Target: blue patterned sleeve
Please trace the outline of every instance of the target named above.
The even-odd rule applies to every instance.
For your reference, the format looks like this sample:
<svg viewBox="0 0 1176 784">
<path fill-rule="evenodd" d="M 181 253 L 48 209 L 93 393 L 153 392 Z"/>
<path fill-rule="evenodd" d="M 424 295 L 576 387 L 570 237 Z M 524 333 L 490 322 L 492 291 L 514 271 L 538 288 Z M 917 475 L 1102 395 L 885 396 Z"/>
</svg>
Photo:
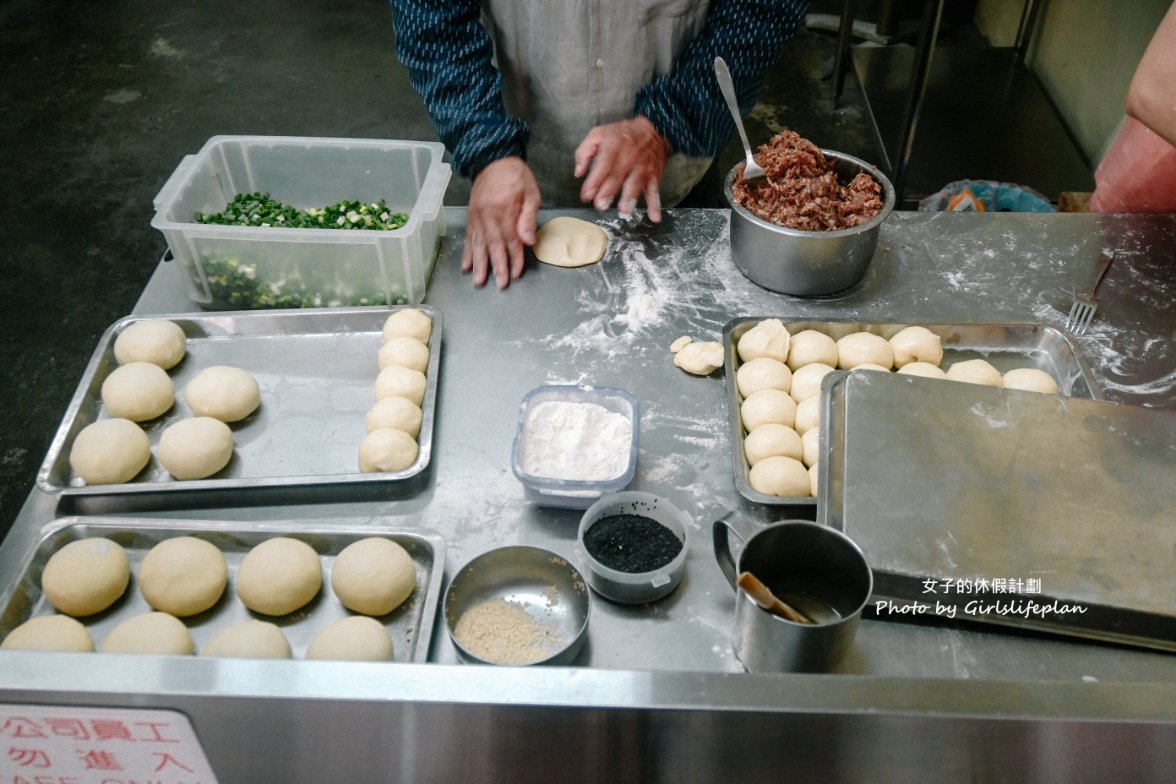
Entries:
<svg viewBox="0 0 1176 784">
<path fill-rule="evenodd" d="M 481 3 L 476 0 L 391 0 L 398 56 L 407 69 L 413 86 L 422 99 L 440 139 L 451 153 L 454 165 L 459 174 L 471 178 L 494 160 L 513 155 L 525 156 L 528 131 L 524 122 L 507 114 L 502 100 L 500 76 L 491 61 L 492 46 L 489 35 L 479 20 Z"/>
<path fill-rule="evenodd" d="M 712 157 L 718 154 L 734 132 L 734 125 L 715 80 L 713 63 L 715 56 L 722 56 L 729 66 L 743 114 L 754 106 L 767 73 L 776 62 L 801 25 L 808 6 L 808 0 L 714 0 L 702 33 L 686 47 L 673 70 L 640 90 L 636 100 L 636 111 L 649 119 L 675 151 L 696 157 Z"/>
</svg>

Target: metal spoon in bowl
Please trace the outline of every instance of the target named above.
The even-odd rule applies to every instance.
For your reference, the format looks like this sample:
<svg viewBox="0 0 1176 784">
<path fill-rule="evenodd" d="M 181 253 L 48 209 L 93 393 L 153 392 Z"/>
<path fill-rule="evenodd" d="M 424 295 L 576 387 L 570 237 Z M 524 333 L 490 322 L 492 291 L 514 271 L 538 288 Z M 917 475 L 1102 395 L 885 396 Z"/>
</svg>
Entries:
<svg viewBox="0 0 1176 784">
<path fill-rule="evenodd" d="M 746 164 L 742 175 L 744 180 L 748 181 L 765 177 L 765 170 L 755 161 L 747 135 L 743 125 L 732 79 L 728 68 L 722 57 L 716 56 L 714 63 L 715 71 L 719 86 L 732 116 L 742 142 L 746 157 Z"/>
</svg>

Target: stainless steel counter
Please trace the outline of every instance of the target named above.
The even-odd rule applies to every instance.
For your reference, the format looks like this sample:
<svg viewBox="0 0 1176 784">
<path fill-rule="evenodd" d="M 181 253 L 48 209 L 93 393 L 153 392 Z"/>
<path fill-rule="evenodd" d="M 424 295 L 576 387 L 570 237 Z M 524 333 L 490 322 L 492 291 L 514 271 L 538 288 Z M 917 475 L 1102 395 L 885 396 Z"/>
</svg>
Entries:
<svg viewBox="0 0 1176 784">
<path fill-rule="evenodd" d="M 503 670 L 460 664 L 440 622 L 435 631 L 429 664 L 386 665 L 95 656 L 81 668 L 75 655 L 5 653 L 0 674 L 1 701 L 174 708 L 188 713 L 222 782 L 507 779 L 705 780 L 720 775 L 751 781 L 784 771 L 823 781 L 1167 781 L 1176 751 L 1176 657 L 1164 653 L 936 621 L 864 620 L 851 655 L 833 675 L 744 675 L 731 652 L 728 631 L 735 600 L 712 557 L 710 522 L 728 512 L 746 529 L 782 518 L 780 510 L 752 504 L 735 492 L 722 377 L 690 377 L 673 366 L 667 346 L 680 335 L 717 340 L 731 318 L 772 315 L 793 320 L 935 323 L 1034 321 L 1061 327 L 1075 286 L 1083 285 L 1102 249 L 1139 252 L 1116 261 L 1101 287 L 1102 305 L 1091 330 L 1077 340 L 1108 400 L 1176 410 L 1176 216 L 895 214 L 883 227 L 879 249 L 865 282 L 841 298 L 805 300 L 772 294 L 745 280 L 730 262 L 725 210 L 670 211 L 662 227 L 606 217 L 611 251 L 600 265 L 574 270 L 535 265 L 506 291 L 476 290 L 458 270 L 464 212 L 449 209 L 449 232 L 426 301 L 444 315 L 433 461 L 422 480 L 384 497 L 282 505 L 135 511 L 146 518 L 426 527 L 445 536 L 447 576 L 487 548 L 514 543 L 536 544 L 573 558 L 578 513 L 529 506 L 508 465 L 517 409 L 525 392 L 546 382 L 623 386 L 641 400 L 641 444 L 635 488 L 662 494 L 692 517 L 686 580 L 668 599 L 647 608 L 620 607 L 594 596 L 588 643 L 573 667 Z M 11 575 L 45 523 L 77 512 L 35 489 L 0 551 L 0 575 Z M 177 269 L 163 262 L 140 298 L 136 313 L 192 312 Z"/>
</svg>

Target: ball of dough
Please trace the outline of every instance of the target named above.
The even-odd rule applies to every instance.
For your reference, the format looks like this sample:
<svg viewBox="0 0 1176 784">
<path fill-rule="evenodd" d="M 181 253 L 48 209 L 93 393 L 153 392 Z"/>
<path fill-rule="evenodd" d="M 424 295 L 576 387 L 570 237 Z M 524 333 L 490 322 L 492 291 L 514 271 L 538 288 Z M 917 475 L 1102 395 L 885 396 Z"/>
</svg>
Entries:
<svg viewBox="0 0 1176 784">
<path fill-rule="evenodd" d="M 182 617 L 198 614 L 214 606 L 224 592 L 228 575 L 226 561 L 220 550 L 210 542 L 190 536 L 181 536 L 163 540 L 150 549 L 141 562 L 138 577 L 139 587 L 144 597 L 153 609 Z"/>
<path fill-rule="evenodd" d="M 156 454 L 159 461 L 176 480 L 190 480 L 203 479 L 216 473 L 225 467 L 232 457 L 234 446 L 232 431 L 222 420 L 205 416 L 180 419 L 168 426 L 161 434 Z"/>
<path fill-rule="evenodd" d="M 69 454 L 69 463 L 74 472 L 88 484 L 117 484 L 131 481 L 150 461 L 150 441 L 144 430 L 128 419 L 115 418 L 99 420 L 83 428 L 75 438 Z"/>
<path fill-rule="evenodd" d="M 172 368 L 186 355 L 186 337 L 184 331 L 178 324 L 166 319 L 150 319 L 133 323 L 121 331 L 115 340 L 113 349 L 116 360 L 121 364 L 127 364 L 133 362 L 145 362 L 154 364 L 165 370 Z"/>
<path fill-rule="evenodd" d="M 790 391 L 793 398 L 798 403 L 810 397 L 816 396 L 820 392 L 822 380 L 827 374 L 835 370 L 833 366 L 822 363 L 813 363 L 802 367 L 794 372 Z"/>
<path fill-rule="evenodd" d="M 775 456 L 764 459 L 750 469 L 748 479 L 750 486 L 755 490 L 765 495 L 780 497 L 808 497 L 810 493 L 810 479 L 808 471 L 800 461 L 792 457 Z"/>
<path fill-rule="evenodd" d="M 216 633 L 200 652 L 201 656 L 243 658 L 288 659 L 293 655 L 289 642 L 279 627 L 269 622 L 252 619 L 225 627 Z"/>
<path fill-rule="evenodd" d="M 751 431 L 744 440 L 744 451 L 748 464 L 752 466 L 768 457 L 783 455 L 799 459 L 803 456 L 801 437 L 791 427 L 778 423 L 767 423 Z"/>
<path fill-rule="evenodd" d="M 237 595 L 248 609 L 269 616 L 279 616 L 291 613 L 305 606 L 317 595 L 322 586 L 322 566 L 317 552 L 305 542 L 287 537 L 273 537 L 253 547 L 242 560 L 237 572 Z"/>
<path fill-rule="evenodd" d="M 0 649 L 35 651 L 51 651 L 90 652 L 96 650 L 93 641 L 86 627 L 74 618 L 64 615 L 45 615 L 31 618 L 13 629 L 0 644 Z"/>
<path fill-rule="evenodd" d="M 894 363 L 891 345 L 887 339 L 875 334 L 867 332 L 855 332 L 840 338 L 836 343 L 838 351 L 838 367 L 847 370 L 866 363 L 871 363 L 879 365 L 886 369 L 892 368 Z"/>
<path fill-rule="evenodd" d="M 538 229 L 532 251 L 538 260 L 555 266 L 566 267 L 579 267 L 600 261 L 605 255 L 608 245 L 608 235 L 602 228 L 590 222 L 570 217 L 565 216 L 552 219 Z"/>
<path fill-rule="evenodd" d="M 41 578 L 41 590 L 50 604 L 62 613 L 73 616 L 88 616 L 105 610 L 123 595 L 130 578 L 129 560 L 123 547 L 112 540 L 100 536 L 72 541 L 53 553 L 45 565 Z"/>
<path fill-rule="evenodd" d="M 423 419 L 421 408 L 403 397 L 390 396 L 379 400 L 367 414 L 365 420 L 366 433 L 381 428 L 391 428 L 403 431 L 414 438 L 418 437 Z"/>
<path fill-rule="evenodd" d="M 182 621 L 172 615 L 161 612 L 151 612 L 132 617 L 119 624 L 108 634 L 101 647 L 101 651 L 105 653 L 158 654 L 191 655 L 195 650 L 194 642 L 189 631 Z"/>
<path fill-rule="evenodd" d="M 741 360 L 746 362 L 759 357 L 770 357 L 781 362 L 786 362 L 790 346 L 790 333 L 779 319 L 772 318 L 760 321 L 740 337 L 737 343 L 737 352 Z"/>
<path fill-rule="evenodd" d="M 676 353 L 692 342 L 692 337 L 683 335 L 676 339 L 671 343 L 670 348 L 671 353 Z"/>
<path fill-rule="evenodd" d="M 230 366 L 212 366 L 201 371 L 188 384 L 185 394 L 186 402 L 196 415 L 212 417 L 225 422 L 235 422 L 244 419 L 256 410 L 260 402 L 260 391 L 258 383 L 248 371 Z"/>
<path fill-rule="evenodd" d="M 946 370 L 946 378 L 950 380 L 998 387 L 1002 386 L 1002 374 L 988 362 L 982 359 L 974 359 L 955 363 Z"/>
<path fill-rule="evenodd" d="M 344 606 L 355 612 L 373 616 L 385 615 L 400 606 L 412 593 L 416 584 L 416 571 L 414 561 L 402 545 L 382 537 L 369 537 L 351 543 L 338 554 L 332 567 L 331 584 L 336 595 Z"/>
<path fill-rule="evenodd" d="M 802 455 L 801 460 L 805 466 L 811 467 L 818 462 L 820 453 L 820 433 L 819 428 L 810 428 L 801 436 L 802 448 Z"/>
<path fill-rule="evenodd" d="M 379 372 L 375 384 L 375 397 L 377 401 L 386 397 L 393 396 L 403 397 L 418 406 L 422 404 L 427 384 L 425 375 L 419 371 L 397 365 L 393 365 L 385 368 Z"/>
<path fill-rule="evenodd" d="M 369 616 L 350 616 L 327 625 L 314 635 L 305 654 L 305 659 L 320 660 L 387 661 L 393 658 L 393 644 L 390 636 L 382 624 Z"/>
<path fill-rule="evenodd" d="M 416 308 L 405 308 L 394 311 L 386 320 L 382 332 L 383 341 L 402 336 L 415 338 L 423 343 L 428 344 L 432 329 L 432 318 L 426 313 Z"/>
<path fill-rule="evenodd" d="M 736 385 L 741 396 L 746 398 L 758 391 L 769 388 L 789 391 L 793 382 L 793 374 L 786 364 L 769 357 L 758 357 L 742 364 L 736 372 Z"/>
<path fill-rule="evenodd" d="M 874 371 L 879 371 L 889 373 L 891 369 L 887 368 L 875 363 L 866 362 L 858 365 L 853 368 L 854 372 L 863 370 Z"/>
<path fill-rule="evenodd" d="M 815 497 L 818 496 L 819 480 L 819 471 L 818 464 L 814 463 L 808 469 L 810 484 L 810 494 Z"/>
<path fill-rule="evenodd" d="M 741 420 L 746 431 L 750 432 L 765 424 L 772 423 L 779 423 L 790 427 L 794 426 L 797 405 L 788 393 L 778 389 L 764 389 L 754 393 L 745 399 L 740 408 Z"/>
<path fill-rule="evenodd" d="M 368 433 L 360 444 L 358 460 L 359 470 L 364 473 L 400 471 L 411 466 L 418 456 L 419 448 L 415 439 L 403 431 L 392 428 L 377 428 Z"/>
<path fill-rule="evenodd" d="M 901 367 L 897 372 L 903 374 L 942 379 L 946 378 L 946 372 L 941 368 L 936 365 L 925 362 L 914 361 Z"/>
<path fill-rule="evenodd" d="M 889 339 L 892 350 L 894 367 L 900 368 L 917 361 L 937 366 L 942 362 L 943 353 L 941 337 L 922 326 L 909 326 L 900 330 Z"/>
<path fill-rule="evenodd" d="M 811 329 L 807 329 L 792 335 L 787 363 L 790 369 L 794 372 L 801 367 L 815 363 L 820 363 L 830 366 L 836 366 L 838 362 L 838 352 L 836 341 L 827 334 Z"/>
<path fill-rule="evenodd" d="M 164 369 L 157 365 L 145 362 L 130 362 L 117 368 L 108 375 L 101 386 L 101 398 L 105 407 L 112 416 L 138 422 L 154 419 L 170 409 L 174 402 L 174 384 Z"/>
<path fill-rule="evenodd" d="M 817 428 L 820 423 L 820 404 L 821 398 L 817 396 L 812 396 L 797 404 L 794 420 L 794 429 L 802 436 L 810 430 Z"/>
<path fill-rule="evenodd" d="M 695 375 L 708 375 L 723 365 L 724 357 L 723 345 L 719 342 L 707 341 L 692 342 L 682 348 L 674 354 L 674 364 L 683 370 Z"/>
<path fill-rule="evenodd" d="M 1057 394 L 1059 390 L 1059 385 L 1051 375 L 1044 371 L 1036 368 L 1016 368 L 1005 373 L 1002 380 L 1005 388 L 1052 394 Z"/>
<path fill-rule="evenodd" d="M 430 356 L 428 347 L 416 338 L 404 336 L 397 336 L 391 338 L 380 347 L 378 354 L 378 363 L 381 370 L 392 365 L 397 365 L 413 369 L 423 373 L 427 368 Z"/>
</svg>

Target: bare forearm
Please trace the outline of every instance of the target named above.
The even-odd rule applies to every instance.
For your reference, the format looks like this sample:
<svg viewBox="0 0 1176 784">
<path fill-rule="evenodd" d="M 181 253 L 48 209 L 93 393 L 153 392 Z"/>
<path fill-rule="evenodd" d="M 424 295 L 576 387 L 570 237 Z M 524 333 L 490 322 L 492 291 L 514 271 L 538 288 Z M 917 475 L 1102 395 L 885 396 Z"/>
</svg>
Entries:
<svg viewBox="0 0 1176 784">
<path fill-rule="evenodd" d="M 1126 112 L 1172 144 L 1176 146 L 1176 3 L 1174 3 L 1161 22 L 1137 68 L 1129 89 L 1126 105 Z"/>
</svg>

